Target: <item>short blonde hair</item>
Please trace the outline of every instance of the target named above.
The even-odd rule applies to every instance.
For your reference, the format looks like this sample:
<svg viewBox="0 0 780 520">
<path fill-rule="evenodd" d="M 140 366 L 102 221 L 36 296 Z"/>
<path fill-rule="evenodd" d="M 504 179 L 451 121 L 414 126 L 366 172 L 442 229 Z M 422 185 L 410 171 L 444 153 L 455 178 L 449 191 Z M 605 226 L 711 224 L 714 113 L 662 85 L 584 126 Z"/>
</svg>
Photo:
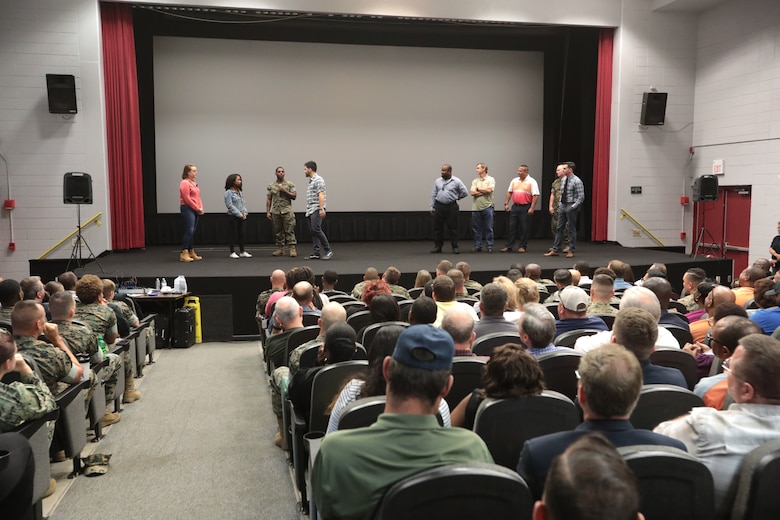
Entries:
<svg viewBox="0 0 780 520">
<path fill-rule="evenodd" d="M 518 295 L 518 290 L 514 283 L 506 276 L 498 276 L 493 279 L 493 283 L 499 284 L 504 287 L 507 293 L 507 311 L 518 311 L 521 307 L 520 301 Z"/>
<path fill-rule="evenodd" d="M 540 299 L 538 284 L 529 278 L 522 277 L 517 279 L 514 284 L 517 290 L 518 297 L 521 307 L 527 303 L 539 303 Z"/>
</svg>

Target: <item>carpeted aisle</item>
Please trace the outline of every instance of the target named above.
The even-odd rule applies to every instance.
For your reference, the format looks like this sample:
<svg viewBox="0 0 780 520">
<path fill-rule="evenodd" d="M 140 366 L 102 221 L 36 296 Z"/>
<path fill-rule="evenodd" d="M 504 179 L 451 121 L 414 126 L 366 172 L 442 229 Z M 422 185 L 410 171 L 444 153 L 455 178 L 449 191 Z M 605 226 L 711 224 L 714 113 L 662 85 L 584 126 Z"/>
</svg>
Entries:
<svg viewBox="0 0 780 520">
<path fill-rule="evenodd" d="M 290 473 L 283 453 L 272 444 L 276 425 L 270 405 L 270 396 L 258 342 L 202 343 L 189 349 L 161 351 L 157 362 L 148 369 L 141 385 L 143 400 L 125 406 L 121 422 L 111 427 L 104 439 L 96 447 L 96 453 L 113 453 L 109 473 L 98 477 L 78 477 L 49 518 L 55 520 L 126 518 L 161 519 L 255 519 L 260 518 L 299 519 Z"/>
</svg>

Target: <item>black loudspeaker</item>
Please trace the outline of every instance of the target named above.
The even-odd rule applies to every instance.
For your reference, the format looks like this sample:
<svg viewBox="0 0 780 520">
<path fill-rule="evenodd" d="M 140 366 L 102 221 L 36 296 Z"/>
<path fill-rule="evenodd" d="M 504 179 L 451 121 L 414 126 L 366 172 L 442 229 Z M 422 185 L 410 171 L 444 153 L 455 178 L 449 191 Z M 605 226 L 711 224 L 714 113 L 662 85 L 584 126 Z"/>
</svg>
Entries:
<svg viewBox="0 0 780 520">
<path fill-rule="evenodd" d="M 73 75 L 52 74 L 46 74 L 48 98 L 49 112 L 55 114 L 77 114 L 75 79 Z"/>
<path fill-rule="evenodd" d="M 92 182 L 91 177 L 88 173 L 74 172 L 69 172 L 64 175 L 63 194 L 65 204 L 93 204 Z"/>
<path fill-rule="evenodd" d="M 665 115 L 668 93 L 646 92 L 643 95 L 642 107 L 640 121 L 640 125 L 664 125 L 665 121 Z"/>
<path fill-rule="evenodd" d="M 713 175 L 705 175 L 695 179 L 693 187 L 693 202 L 718 201 L 718 178 Z"/>
</svg>

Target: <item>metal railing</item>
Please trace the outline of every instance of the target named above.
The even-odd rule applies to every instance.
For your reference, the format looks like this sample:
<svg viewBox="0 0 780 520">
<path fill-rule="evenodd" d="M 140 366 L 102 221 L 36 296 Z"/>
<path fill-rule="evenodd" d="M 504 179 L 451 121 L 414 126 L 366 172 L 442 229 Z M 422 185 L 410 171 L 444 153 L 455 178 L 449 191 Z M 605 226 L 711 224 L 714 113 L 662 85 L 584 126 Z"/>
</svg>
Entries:
<svg viewBox="0 0 780 520">
<path fill-rule="evenodd" d="M 40 260 L 44 260 L 50 254 L 61 246 L 67 242 L 73 237 L 80 232 L 78 225 L 74 230 L 42 254 L 36 259 Z M 81 225 L 80 228 L 82 231 L 90 225 L 94 223 L 100 227 L 101 223 L 99 219 L 102 215 L 101 211 Z"/>
<path fill-rule="evenodd" d="M 656 236 L 646 227 L 642 224 L 626 210 L 624 208 L 620 208 L 621 214 L 620 219 L 622 220 L 626 217 L 630 220 L 643 231 L 651 238 L 661 247 L 666 247 L 664 243 Z"/>
</svg>

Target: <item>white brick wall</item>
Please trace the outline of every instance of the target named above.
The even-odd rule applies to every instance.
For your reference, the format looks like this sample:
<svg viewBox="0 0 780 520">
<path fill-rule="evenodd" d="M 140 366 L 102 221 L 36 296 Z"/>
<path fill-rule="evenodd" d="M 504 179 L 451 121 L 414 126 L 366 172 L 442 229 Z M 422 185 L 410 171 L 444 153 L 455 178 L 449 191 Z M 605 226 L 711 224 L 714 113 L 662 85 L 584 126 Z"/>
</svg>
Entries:
<svg viewBox="0 0 780 520">
<path fill-rule="evenodd" d="M 780 198 L 780 10 L 775 0 L 745 0 L 738 2 L 727 2 L 703 14 L 698 21 L 698 30 L 693 145 L 697 147 L 691 169 L 692 177 L 711 173 L 713 159 L 725 159 L 725 175 L 719 178 L 719 185 L 751 185 L 753 189 L 750 222 L 750 262 L 759 257 L 767 257 L 769 245 L 776 232 L 776 224 L 780 217 L 778 202 Z"/>
<path fill-rule="evenodd" d="M 69 171 L 82 171 L 92 174 L 95 204 L 82 206 L 82 222 L 101 211 L 106 214 L 106 177 L 105 134 L 102 79 L 100 67 L 100 41 L 98 8 L 96 0 L 5 0 L 0 8 L 0 139 L 0 147 L 8 161 L 8 178 L 4 162 L 0 158 L 0 200 L 9 199 L 8 182 L 10 182 L 10 197 L 16 201 L 16 210 L 0 210 L 0 277 L 20 279 L 29 274 L 29 259 L 36 258 L 73 230 L 77 226 L 76 206 L 63 204 L 63 174 Z M 49 114 L 45 77 L 46 73 L 73 74 L 76 78 L 78 114 L 71 116 Z M 109 228 L 107 214 L 101 227 L 91 227 L 83 233 L 96 254 L 109 248 Z M 52 258 L 68 258 L 71 247 L 70 241 L 52 254 Z M 12 224 L 16 251 L 9 251 Z"/>
</svg>

